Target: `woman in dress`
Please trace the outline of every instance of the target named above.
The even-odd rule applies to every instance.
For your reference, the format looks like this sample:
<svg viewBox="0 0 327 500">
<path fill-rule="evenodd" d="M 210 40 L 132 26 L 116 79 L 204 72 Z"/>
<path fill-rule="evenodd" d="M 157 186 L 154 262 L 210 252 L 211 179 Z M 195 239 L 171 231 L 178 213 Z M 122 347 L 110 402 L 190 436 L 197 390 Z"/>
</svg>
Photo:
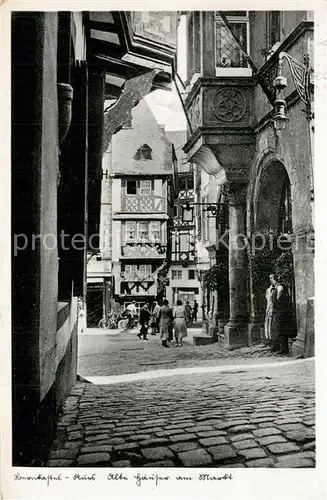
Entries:
<svg viewBox="0 0 327 500">
<path fill-rule="evenodd" d="M 163 299 L 163 305 L 160 307 L 159 316 L 160 338 L 162 339 L 162 346 L 167 348 L 169 346 L 167 342 L 169 338 L 169 334 L 172 327 L 173 317 L 172 309 L 173 308 L 169 307 L 169 303 L 167 299 Z"/>
<path fill-rule="evenodd" d="M 273 307 L 271 323 L 271 331 L 272 351 L 277 354 L 286 355 L 288 354 L 288 338 L 293 334 L 293 324 L 289 297 L 286 289 L 280 282 L 278 278 L 274 275 L 274 282 L 276 290 L 276 294 L 273 298 Z"/>
<path fill-rule="evenodd" d="M 273 304 L 276 293 L 275 283 L 275 279 L 273 274 L 272 273 L 269 277 L 270 281 L 270 285 L 265 294 L 267 302 L 265 321 L 265 326 L 264 331 L 265 341 L 268 343 L 272 342 L 271 341 L 271 325 L 273 309 Z"/>
<path fill-rule="evenodd" d="M 174 315 L 174 329 L 175 333 L 176 345 L 177 347 L 181 347 L 183 345 L 183 341 L 182 343 L 183 338 L 187 336 L 186 315 L 185 307 L 182 305 L 182 301 L 181 300 L 177 300 L 177 306 L 174 310 L 173 317 Z"/>
</svg>

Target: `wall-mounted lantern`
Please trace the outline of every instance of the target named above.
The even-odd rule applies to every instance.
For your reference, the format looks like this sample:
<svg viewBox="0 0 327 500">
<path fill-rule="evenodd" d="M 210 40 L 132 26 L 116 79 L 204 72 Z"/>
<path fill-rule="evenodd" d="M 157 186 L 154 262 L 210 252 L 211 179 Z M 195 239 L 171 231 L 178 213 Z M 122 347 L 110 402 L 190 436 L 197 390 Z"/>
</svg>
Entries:
<svg viewBox="0 0 327 500">
<path fill-rule="evenodd" d="M 306 112 L 308 120 L 312 119 L 311 101 L 310 92 L 310 78 L 311 70 L 309 66 L 309 57 L 307 54 L 304 58 L 304 63 L 297 60 L 285 52 L 279 53 L 278 72 L 277 77 L 273 80 L 273 85 L 276 90 L 276 99 L 274 105 L 274 113 L 273 117 L 275 128 L 278 130 L 284 130 L 286 123 L 289 119 L 286 115 L 286 102 L 283 94 L 284 90 L 287 86 L 287 78 L 282 75 L 282 71 L 283 61 L 286 60 L 290 69 L 291 76 L 296 90 L 300 98 L 306 105 Z"/>
<path fill-rule="evenodd" d="M 211 214 L 210 217 L 218 217 L 221 213 L 224 206 L 224 204 L 222 203 L 193 203 L 186 202 L 182 207 L 182 221 L 192 223 L 193 221 L 193 216 L 194 206 L 203 206 L 205 207 L 203 211 L 207 212 Z"/>
</svg>

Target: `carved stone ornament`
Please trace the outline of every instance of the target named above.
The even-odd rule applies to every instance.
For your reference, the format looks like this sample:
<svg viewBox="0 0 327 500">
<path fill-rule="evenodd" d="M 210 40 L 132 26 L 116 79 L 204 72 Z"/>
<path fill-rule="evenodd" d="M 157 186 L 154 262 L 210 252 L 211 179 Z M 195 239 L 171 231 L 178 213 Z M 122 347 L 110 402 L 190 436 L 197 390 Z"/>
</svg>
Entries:
<svg viewBox="0 0 327 500">
<path fill-rule="evenodd" d="M 201 116 L 200 105 L 200 94 L 197 94 L 189 110 L 189 116 L 193 131 L 200 125 Z"/>
<path fill-rule="evenodd" d="M 213 112 L 217 119 L 224 122 L 233 122 L 242 119 L 245 114 L 246 110 L 246 100 L 242 92 L 235 88 L 224 88 L 218 90 L 214 98 L 213 105 Z"/>
</svg>

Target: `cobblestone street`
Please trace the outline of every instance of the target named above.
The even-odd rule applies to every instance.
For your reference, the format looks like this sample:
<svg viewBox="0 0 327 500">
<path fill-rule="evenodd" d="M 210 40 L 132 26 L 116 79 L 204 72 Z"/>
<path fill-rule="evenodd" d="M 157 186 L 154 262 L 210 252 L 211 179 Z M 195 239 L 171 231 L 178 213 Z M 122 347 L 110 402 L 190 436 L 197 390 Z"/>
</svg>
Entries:
<svg viewBox="0 0 327 500">
<path fill-rule="evenodd" d="M 51 467 L 245 467 L 306 468 L 315 466 L 315 412 L 314 389 L 314 359 L 296 360 L 272 358 L 267 351 L 258 347 L 220 353 L 221 370 L 202 373 L 193 373 L 165 376 L 138 381 L 97 385 L 80 379 L 67 400 L 57 428 L 57 436 L 45 465 Z M 208 371 L 208 366 L 217 364 L 218 345 L 198 347 L 186 345 L 182 348 L 161 349 L 157 339 L 138 343 L 144 365 L 136 363 L 135 337 L 130 336 L 130 351 L 124 351 L 120 341 L 112 341 L 112 351 L 98 350 L 106 361 L 95 368 L 96 353 L 90 354 L 94 345 L 109 342 L 108 337 L 87 335 L 81 341 L 85 355 L 89 354 L 93 361 L 81 358 L 82 375 L 112 375 L 173 367 L 166 365 L 155 367 L 156 362 L 178 358 L 177 366 L 204 366 Z M 152 351 L 156 348 L 159 358 L 153 358 Z M 130 360 L 126 365 L 122 363 L 124 356 Z M 239 369 L 235 365 L 241 361 L 244 367 Z"/>
<path fill-rule="evenodd" d="M 163 369 L 203 366 L 213 366 L 237 363 L 248 363 L 252 364 L 258 362 L 263 363 L 277 360 L 281 362 L 286 361 L 287 357 L 278 357 L 270 352 L 269 347 L 262 345 L 255 345 L 234 350 L 228 350 L 219 343 L 201 346 L 192 346 L 192 338 L 194 334 L 200 333 L 200 329 L 189 328 L 187 337 L 182 348 L 176 348 L 174 342 L 169 350 L 162 347 L 159 335 L 148 335 L 148 340 L 144 341 L 137 338 L 138 329 L 127 332 L 120 332 L 116 330 L 105 332 L 98 329 L 89 329 L 83 334 L 79 334 L 78 374 L 83 377 L 109 376 Z"/>
</svg>

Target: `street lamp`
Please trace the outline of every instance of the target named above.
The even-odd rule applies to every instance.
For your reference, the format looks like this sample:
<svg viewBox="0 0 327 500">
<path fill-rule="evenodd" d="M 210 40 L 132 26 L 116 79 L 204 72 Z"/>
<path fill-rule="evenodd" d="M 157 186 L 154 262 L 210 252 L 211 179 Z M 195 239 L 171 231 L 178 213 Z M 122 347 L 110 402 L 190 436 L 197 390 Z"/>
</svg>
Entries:
<svg viewBox="0 0 327 500">
<path fill-rule="evenodd" d="M 273 80 L 273 85 L 276 90 L 276 99 L 274 103 L 274 114 L 273 119 L 276 130 L 284 130 L 286 123 L 289 119 L 286 115 L 286 102 L 283 95 L 283 91 L 287 86 L 287 78 L 282 75 L 282 69 L 283 61 L 286 60 L 289 66 L 293 83 L 300 98 L 306 105 L 306 111 L 307 117 L 310 121 L 312 117 L 310 91 L 310 76 L 311 70 L 309 66 L 309 57 L 307 54 L 304 58 L 304 63 L 297 60 L 285 52 L 281 52 L 279 55 L 278 68 L 278 72 L 277 77 Z"/>
<path fill-rule="evenodd" d="M 182 207 L 182 221 L 184 222 L 188 222 L 192 223 L 193 219 L 194 206 L 202 206 L 207 207 L 203 210 L 211 214 L 210 217 L 218 217 L 223 213 L 223 209 L 225 205 L 224 203 L 204 203 L 186 202 Z"/>
</svg>

